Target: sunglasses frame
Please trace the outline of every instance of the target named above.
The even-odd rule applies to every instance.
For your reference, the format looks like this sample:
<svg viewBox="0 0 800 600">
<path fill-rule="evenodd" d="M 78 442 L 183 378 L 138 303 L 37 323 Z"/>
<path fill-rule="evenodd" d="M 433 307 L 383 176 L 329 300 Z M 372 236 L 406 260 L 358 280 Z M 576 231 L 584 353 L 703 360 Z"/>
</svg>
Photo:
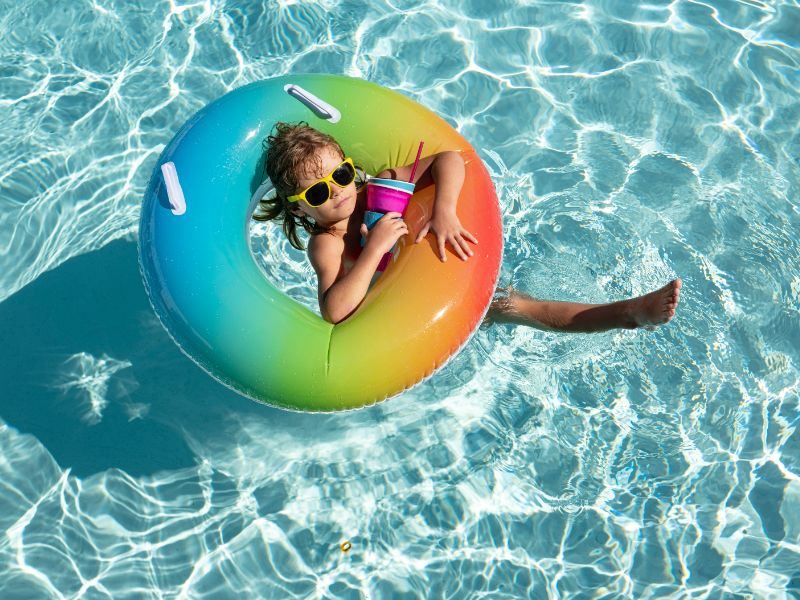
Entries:
<svg viewBox="0 0 800 600">
<path fill-rule="evenodd" d="M 338 187 L 343 188 L 354 182 L 357 174 L 354 163 L 351 157 L 346 157 L 343 161 L 332 170 L 329 174 L 313 183 L 298 194 L 286 197 L 288 202 L 297 202 L 301 200 L 305 201 L 311 208 L 319 208 L 327 203 L 332 197 L 330 184 L 333 183 Z M 312 188 L 320 183 L 325 183 L 328 190 L 328 198 L 320 204 L 316 205 L 311 204 L 306 198 L 306 193 Z M 353 173 L 352 180 L 348 183 L 344 185 L 339 185 L 333 178 L 333 174 L 345 164 L 349 164 Z"/>
</svg>

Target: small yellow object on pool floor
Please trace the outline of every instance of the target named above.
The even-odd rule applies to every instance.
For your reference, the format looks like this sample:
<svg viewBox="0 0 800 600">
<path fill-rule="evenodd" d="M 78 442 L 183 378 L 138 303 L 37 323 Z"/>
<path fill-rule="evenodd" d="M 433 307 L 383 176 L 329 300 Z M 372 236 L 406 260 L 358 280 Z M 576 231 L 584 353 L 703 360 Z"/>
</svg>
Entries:
<svg viewBox="0 0 800 600">
<path fill-rule="evenodd" d="M 350 550 L 352 546 L 350 542 L 349 541 L 345 541 L 340 544 L 340 548 L 342 552 L 346 553 Z"/>
</svg>

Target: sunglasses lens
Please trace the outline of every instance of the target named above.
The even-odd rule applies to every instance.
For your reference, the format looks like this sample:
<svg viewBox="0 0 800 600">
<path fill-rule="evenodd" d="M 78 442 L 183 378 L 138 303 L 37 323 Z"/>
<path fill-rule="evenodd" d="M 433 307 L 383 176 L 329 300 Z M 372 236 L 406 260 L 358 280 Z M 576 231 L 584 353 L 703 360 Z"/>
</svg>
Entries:
<svg viewBox="0 0 800 600">
<path fill-rule="evenodd" d="M 336 184 L 343 187 L 348 185 L 355 179 L 355 170 L 349 163 L 345 162 L 340 165 L 332 174 L 331 177 Z"/>
<path fill-rule="evenodd" d="M 329 197 L 329 187 L 327 183 L 323 181 L 320 181 L 309 188 L 306 192 L 305 197 L 308 203 L 313 207 L 317 207 L 325 203 Z"/>
</svg>

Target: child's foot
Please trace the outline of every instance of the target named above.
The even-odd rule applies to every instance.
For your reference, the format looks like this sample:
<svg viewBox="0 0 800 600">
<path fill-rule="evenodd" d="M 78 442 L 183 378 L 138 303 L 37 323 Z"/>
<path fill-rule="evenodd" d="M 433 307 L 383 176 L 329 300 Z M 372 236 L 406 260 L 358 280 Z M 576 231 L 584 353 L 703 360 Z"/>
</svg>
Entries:
<svg viewBox="0 0 800 600">
<path fill-rule="evenodd" d="M 680 290 L 682 283 L 681 279 L 676 279 L 661 288 L 642 296 L 628 300 L 626 310 L 632 321 L 631 328 L 644 327 L 652 329 L 659 325 L 666 323 L 674 316 L 679 302 Z"/>
</svg>

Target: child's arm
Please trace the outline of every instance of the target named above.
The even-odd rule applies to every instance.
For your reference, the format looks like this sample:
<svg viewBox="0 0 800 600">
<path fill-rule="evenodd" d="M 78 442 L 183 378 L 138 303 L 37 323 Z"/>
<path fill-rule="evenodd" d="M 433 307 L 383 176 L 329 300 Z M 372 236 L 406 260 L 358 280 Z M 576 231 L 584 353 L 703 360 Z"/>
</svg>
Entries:
<svg viewBox="0 0 800 600">
<path fill-rule="evenodd" d="M 384 254 L 389 251 L 400 237 L 408 232 L 407 226 L 399 213 L 388 213 L 375 224 L 372 231 L 365 234 L 367 241 L 353 267 L 346 275 L 342 275 L 342 258 L 345 248 L 343 239 L 334 235 L 320 234 L 312 237 L 308 248 L 309 258 L 318 278 L 318 299 L 322 316 L 326 321 L 336 324 L 346 319 L 357 309 L 367 293 L 371 280 Z"/>
<path fill-rule="evenodd" d="M 422 186 L 432 183 L 436 184 L 435 197 L 432 217 L 420 230 L 414 242 L 419 243 L 431 229 L 436 234 L 439 257 L 442 261 L 446 261 L 445 244 L 449 242 L 458 256 L 464 261 L 473 254 L 466 241 L 478 244 L 477 239 L 461 225 L 456 213 L 457 200 L 463 185 L 465 174 L 464 162 L 459 152 L 446 151 L 421 159 L 418 166 L 414 184 Z M 385 170 L 379 176 L 407 181 L 413 168 L 413 164 Z"/>
</svg>

